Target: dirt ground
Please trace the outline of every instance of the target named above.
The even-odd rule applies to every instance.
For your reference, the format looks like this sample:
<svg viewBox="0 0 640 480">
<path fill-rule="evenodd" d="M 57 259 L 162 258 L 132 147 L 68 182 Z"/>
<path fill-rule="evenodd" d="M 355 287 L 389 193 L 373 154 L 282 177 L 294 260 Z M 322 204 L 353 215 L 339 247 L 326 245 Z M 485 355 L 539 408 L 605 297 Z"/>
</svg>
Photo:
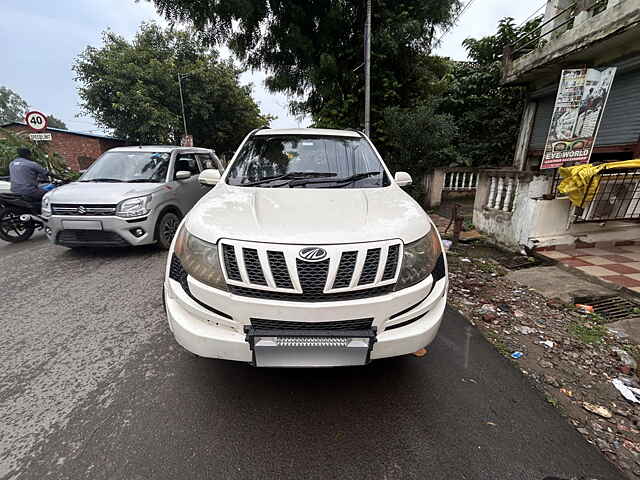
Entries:
<svg viewBox="0 0 640 480">
<path fill-rule="evenodd" d="M 504 275 L 510 271 L 500 264 L 514 255 L 483 244 L 460 244 L 449 251 L 450 289 L 449 302 L 467 317 L 469 322 L 477 326 L 501 354 L 510 359 L 533 384 L 545 394 L 547 401 L 557 407 L 577 430 L 630 478 L 640 478 L 640 404 L 625 399 L 612 382 L 615 378 L 625 387 L 640 388 L 636 374 L 636 358 L 640 357 L 640 348 L 627 337 L 609 330 L 601 316 L 580 312 L 574 305 L 547 298 L 529 288 L 506 279 Z M 441 219 L 438 224 L 448 223 Z"/>
</svg>

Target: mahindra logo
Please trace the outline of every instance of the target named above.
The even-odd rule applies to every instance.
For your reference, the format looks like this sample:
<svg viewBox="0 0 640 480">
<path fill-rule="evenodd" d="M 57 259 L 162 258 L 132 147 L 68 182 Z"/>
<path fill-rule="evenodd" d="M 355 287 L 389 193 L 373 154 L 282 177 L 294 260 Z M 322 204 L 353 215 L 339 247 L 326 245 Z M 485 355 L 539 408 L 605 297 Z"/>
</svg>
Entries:
<svg viewBox="0 0 640 480">
<path fill-rule="evenodd" d="M 324 249 L 317 247 L 305 247 L 299 251 L 299 257 L 307 261 L 318 261 L 322 260 L 327 257 L 327 253 Z"/>
<path fill-rule="evenodd" d="M 81 215 L 87 214 L 86 213 L 86 208 L 83 206 L 79 206 L 77 209 L 77 213 Z"/>
</svg>

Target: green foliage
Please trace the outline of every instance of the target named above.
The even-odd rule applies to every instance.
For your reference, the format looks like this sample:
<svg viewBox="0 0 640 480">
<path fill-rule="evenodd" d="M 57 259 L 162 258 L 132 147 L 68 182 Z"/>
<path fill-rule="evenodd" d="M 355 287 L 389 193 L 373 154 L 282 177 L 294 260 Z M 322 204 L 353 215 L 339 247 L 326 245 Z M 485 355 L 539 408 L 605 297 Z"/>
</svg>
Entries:
<svg viewBox="0 0 640 480">
<path fill-rule="evenodd" d="M 512 164 L 520 121 L 525 101 L 525 90 L 521 87 L 501 87 L 502 69 L 501 56 L 505 47 L 512 44 L 517 38 L 539 25 L 540 19 L 534 19 L 520 28 L 515 27 L 512 17 L 500 20 L 497 34 L 479 39 L 468 38 L 463 43 L 472 62 L 452 62 L 451 70 L 446 78 L 448 86 L 442 97 L 439 110 L 452 116 L 459 130 L 459 134 L 453 144 L 457 152 L 457 158 L 451 165 L 470 166 L 498 166 Z"/>
<path fill-rule="evenodd" d="M 575 319 L 569 325 L 569 333 L 584 343 L 591 344 L 600 344 L 607 333 L 607 328 L 600 323 L 593 321 L 582 319 Z"/>
<path fill-rule="evenodd" d="M 17 150 L 20 148 L 27 148 L 31 150 L 32 154 L 32 160 L 36 161 L 52 172 L 63 178 L 70 179 L 76 178 L 78 174 L 68 169 L 64 160 L 58 153 L 48 150 L 44 143 L 38 144 L 30 140 L 27 132 L 15 133 L 6 129 L 0 129 L 0 176 L 8 175 L 8 171 L 9 163 L 17 157 Z"/>
<path fill-rule="evenodd" d="M 17 93 L 6 87 L 0 85 L 0 125 L 18 121 L 19 122 L 23 121 L 25 115 L 28 109 L 28 105 L 26 101 L 20 97 Z"/>
<path fill-rule="evenodd" d="M 48 115 L 47 118 L 47 123 L 48 127 L 56 128 L 61 129 L 67 130 L 67 127 L 65 123 L 61 120 L 57 118 L 53 115 Z"/>
<path fill-rule="evenodd" d="M 230 62 L 219 61 L 216 52 L 205 45 L 200 36 L 191 32 L 162 28 L 153 23 L 142 24 L 132 43 L 110 31 L 103 32 L 104 45 L 100 48 L 89 47 L 77 58 L 73 68 L 81 85 L 79 89 L 83 109 L 97 120 L 98 124 L 114 131 L 115 136 L 146 144 L 178 144 L 183 130 L 177 74 L 186 74 L 182 81 L 186 121 L 189 133 L 194 136 L 194 145 L 214 148 L 221 154 L 234 150 L 249 131 L 268 124 L 271 118 L 260 114 L 259 106 L 251 99 L 251 87 L 239 85 L 240 70 Z"/>
<path fill-rule="evenodd" d="M 222 2 L 205 2 L 193 0 L 153 0 L 162 15 L 171 21 L 191 23 L 213 43 L 226 43 L 249 67 L 265 69 L 269 72 L 265 85 L 271 90 L 303 98 L 290 104 L 293 114 L 310 114 L 316 127 L 354 128 L 363 126 L 364 91 L 363 46 L 366 2 L 359 0 L 232 0 Z M 411 108 L 440 87 L 439 79 L 445 68 L 445 63 L 426 54 L 430 51 L 434 27 L 448 27 L 460 4 L 459 0 L 433 0 L 418 2 L 407 0 L 375 0 L 372 10 L 372 109 L 371 113 L 372 135 L 384 152 L 388 138 L 384 123 L 384 110 L 389 107 Z"/>
<path fill-rule="evenodd" d="M 458 132 L 451 115 L 436 113 L 434 105 L 425 104 L 409 109 L 405 109 L 398 107 L 387 108 L 384 113 L 385 131 L 388 136 L 389 152 L 389 161 L 396 170 L 409 172 L 414 178 L 419 179 L 426 172 L 439 165 L 451 163 L 455 158 L 455 152 L 450 146 Z"/>
</svg>

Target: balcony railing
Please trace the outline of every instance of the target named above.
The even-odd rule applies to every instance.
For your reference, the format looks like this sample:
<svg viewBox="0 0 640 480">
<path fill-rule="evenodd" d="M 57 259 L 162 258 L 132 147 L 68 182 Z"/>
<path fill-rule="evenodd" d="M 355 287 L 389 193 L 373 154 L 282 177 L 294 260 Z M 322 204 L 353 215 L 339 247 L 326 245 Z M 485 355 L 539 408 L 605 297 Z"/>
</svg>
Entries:
<svg viewBox="0 0 640 480">
<path fill-rule="evenodd" d="M 538 27 L 517 39 L 512 45 L 506 47 L 504 53 L 504 61 L 509 62 L 526 54 L 545 44 L 553 37 L 557 36 L 568 30 L 572 29 L 578 16 L 585 13 L 589 16 L 594 16 L 606 10 L 609 0 L 576 0 L 564 8 L 556 12 L 552 17 L 545 19 Z"/>
</svg>

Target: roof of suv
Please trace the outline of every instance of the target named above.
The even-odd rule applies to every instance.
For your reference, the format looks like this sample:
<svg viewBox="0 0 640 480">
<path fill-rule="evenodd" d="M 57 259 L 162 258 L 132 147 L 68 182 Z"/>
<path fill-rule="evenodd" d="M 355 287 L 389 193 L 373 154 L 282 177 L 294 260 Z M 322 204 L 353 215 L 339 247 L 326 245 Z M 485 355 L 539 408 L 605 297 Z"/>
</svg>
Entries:
<svg viewBox="0 0 640 480">
<path fill-rule="evenodd" d="M 259 136 L 288 135 L 305 135 L 326 136 L 330 136 L 353 137 L 357 138 L 363 135 L 359 132 L 351 130 L 325 129 L 309 128 L 294 128 L 290 129 L 263 129 L 256 131 L 254 135 Z"/>
<path fill-rule="evenodd" d="M 209 152 L 209 149 L 194 147 L 185 147 L 166 145 L 143 145 L 139 146 L 132 146 L 118 147 L 110 149 L 109 151 L 122 152 L 130 152 L 134 151 L 143 152 L 170 152 L 174 150 L 187 150 L 205 152 Z"/>
</svg>

